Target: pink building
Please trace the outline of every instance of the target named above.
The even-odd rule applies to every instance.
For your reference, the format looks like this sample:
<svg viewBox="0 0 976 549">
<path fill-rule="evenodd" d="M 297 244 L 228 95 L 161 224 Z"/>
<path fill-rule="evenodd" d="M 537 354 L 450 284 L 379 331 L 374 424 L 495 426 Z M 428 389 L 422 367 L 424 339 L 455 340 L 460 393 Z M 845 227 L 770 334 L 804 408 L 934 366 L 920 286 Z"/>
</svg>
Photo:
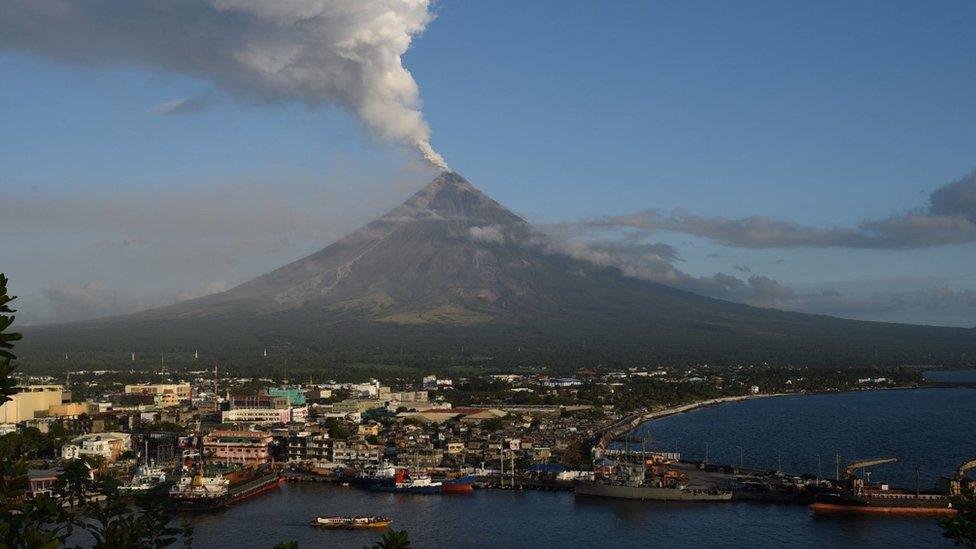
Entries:
<svg viewBox="0 0 976 549">
<path fill-rule="evenodd" d="M 269 446 L 273 439 L 269 433 L 253 431 L 218 431 L 209 432 L 204 438 L 203 444 L 205 453 L 211 460 L 250 465 L 269 461 Z"/>
</svg>

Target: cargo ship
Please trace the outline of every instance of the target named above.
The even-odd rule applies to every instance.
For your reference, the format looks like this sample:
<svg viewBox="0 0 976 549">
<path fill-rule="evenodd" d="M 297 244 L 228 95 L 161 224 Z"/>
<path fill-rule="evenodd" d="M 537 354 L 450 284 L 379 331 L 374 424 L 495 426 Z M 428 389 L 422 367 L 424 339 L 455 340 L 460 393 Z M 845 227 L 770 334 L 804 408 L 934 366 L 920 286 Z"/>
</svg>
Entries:
<svg viewBox="0 0 976 549">
<path fill-rule="evenodd" d="M 687 487 L 674 478 L 666 479 L 647 478 L 645 464 L 620 463 L 616 468 L 616 472 L 607 478 L 590 481 L 579 481 L 574 486 L 575 496 L 614 498 L 640 500 L 667 501 L 721 502 L 732 501 L 732 492 L 716 488 L 704 489 L 694 489 Z"/>
<path fill-rule="evenodd" d="M 207 473 L 202 462 L 192 475 L 183 475 L 170 491 L 170 496 L 181 510 L 212 510 L 222 508 L 258 494 L 278 487 L 284 480 L 279 471 L 267 466 L 252 467 L 225 472 L 216 471 Z"/>
<path fill-rule="evenodd" d="M 906 515 L 951 515 L 957 513 L 952 504 L 952 497 L 959 494 L 963 484 L 973 484 L 965 475 L 966 471 L 976 466 L 976 460 L 964 464 L 958 469 L 955 477 L 948 480 L 946 493 L 922 493 L 916 485 L 915 491 L 892 488 L 885 484 L 869 484 L 867 480 L 856 476 L 854 471 L 872 466 L 895 462 L 895 457 L 854 462 L 845 469 L 845 478 L 838 489 L 819 492 L 814 503 L 810 507 L 814 512 L 825 513 L 848 513 Z"/>
<path fill-rule="evenodd" d="M 477 478 L 473 475 L 465 475 L 451 479 L 445 479 L 441 481 L 443 493 L 468 493 L 473 491 L 473 485 Z"/>
<path fill-rule="evenodd" d="M 400 493 L 431 494 L 441 493 L 443 486 L 442 482 L 432 480 L 428 474 L 421 472 L 413 472 L 408 474 L 406 470 L 397 468 L 394 478 L 389 481 L 379 482 L 370 486 L 371 490 Z"/>
<path fill-rule="evenodd" d="M 374 529 L 385 528 L 392 524 L 392 520 L 385 517 L 363 516 L 346 517 L 342 516 L 329 516 L 325 517 L 316 517 L 311 523 L 312 526 L 320 527 L 328 529 Z"/>
</svg>

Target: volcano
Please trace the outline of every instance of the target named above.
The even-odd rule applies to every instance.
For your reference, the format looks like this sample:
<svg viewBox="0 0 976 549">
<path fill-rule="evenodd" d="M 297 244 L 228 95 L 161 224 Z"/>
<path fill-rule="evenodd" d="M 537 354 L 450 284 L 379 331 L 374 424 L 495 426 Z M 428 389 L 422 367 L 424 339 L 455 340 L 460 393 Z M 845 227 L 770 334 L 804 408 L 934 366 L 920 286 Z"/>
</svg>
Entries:
<svg viewBox="0 0 976 549">
<path fill-rule="evenodd" d="M 287 348 L 296 360 L 390 362 L 405 359 L 452 362 L 464 356 L 496 361 L 560 365 L 625 364 L 643 361 L 667 364 L 710 364 L 769 363 L 817 365 L 968 364 L 976 354 L 976 335 L 973 330 L 857 321 L 752 307 L 697 295 L 653 282 L 626 277 L 615 269 L 600 267 L 549 251 L 529 224 L 453 172 L 444 172 L 403 204 L 324 249 L 222 293 L 132 315 L 30 329 L 22 346 L 24 359 L 45 362 L 69 351 L 87 351 L 94 357 L 128 356 L 130 351 L 199 350 L 244 363 L 255 362 L 255 348 Z"/>
</svg>

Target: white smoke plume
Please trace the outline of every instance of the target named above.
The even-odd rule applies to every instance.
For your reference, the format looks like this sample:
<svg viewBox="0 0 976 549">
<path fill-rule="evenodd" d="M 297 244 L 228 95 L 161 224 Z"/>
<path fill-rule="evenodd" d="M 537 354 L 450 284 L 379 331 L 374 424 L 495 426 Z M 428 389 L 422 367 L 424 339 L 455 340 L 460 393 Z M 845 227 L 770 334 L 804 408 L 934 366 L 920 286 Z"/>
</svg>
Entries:
<svg viewBox="0 0 976 549">
<path fill-rule="evenodd" d="M 430 129 L 422 116 L 418 85 L 401 60 L 414 38 L 433 20 L 432 0 L 0 0 L 0 50 L 27 52 L 71 63 L 97 66 L 131 64 L 200 77 L 244 101 L 273 102 L 299 102 L 313 108 L 336 104 L 356 114 L 377 137 L 416 147 L 430 163 L 446 171 L 446 162 L 430 145 Z"/>
</svg>

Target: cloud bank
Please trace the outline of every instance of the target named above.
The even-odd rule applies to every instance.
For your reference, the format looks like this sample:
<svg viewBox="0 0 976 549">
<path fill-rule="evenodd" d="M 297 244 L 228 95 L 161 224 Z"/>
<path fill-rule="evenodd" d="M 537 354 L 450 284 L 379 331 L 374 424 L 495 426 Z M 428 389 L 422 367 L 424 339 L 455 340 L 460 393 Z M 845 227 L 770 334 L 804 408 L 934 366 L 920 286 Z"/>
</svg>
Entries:
<svg viewBox="0 0 976 549">
<path fill-rule="evenodd" d="M 794 222 L 762 216 L 734 219 L 719 217 L 702 217 L 686 211 L 672 211 L 649 210 L 629 215 L 609 216 L 579 223 L 579 231 L 589 231 L 625 229 L 646 234 L 663 230 L 699 236 L 725 246 L 756 249 L 771 248 L 821 248 L 908 249 L 976 242 L 976 171 L 959 180 L 943 186 L 931 193 L 927 205 L 912 211 L 877 220 L 867 220 L 852 228 L 817 228 L 800 226 Z"/>
<path fill-rule="evenodd" d="M 701 295 L 755 306 L 870 320 L 906 321 L 910 318 L 944 319 L 947 325 L 973 325 L 976 321 L 976 291 L 938 286 L 909 290 L 888 290 L 845 292 L 830 288 L 807 291 L 798 291 L 768 276 L 753 274 L 747 266 L 732 266 L 737 270 L 749 275 L 744 278 L 720 272 L 711 275 L 697 276 L 684 271 L 677 265 L 681 260 L 676 250 L 669 245 L 660 243 L 625 243 L 609 240 L 554 239 L 547 236 L 536 238 L 535 245 L 544 242 L 546 251 L 564 255 L 599 266 L 617 268 L 623 275 L 662 284 Z"/>
<path fill-rule="evenodd" d="M 447 170 L 445 161 L 430 145 L 430 129 L 420 111 L 421 104 L 418 85 L 400 60 L 414 37 L 423 32 L 433 18 L 430 0 L 6 0 L 0 4 L 0 49 L 44 56 L 68 63 L 98 66 L 129 64 L 200 77 L 244 102 L 299 102 L 311 108 L 338 105 L 357 115 L 377 137 L 416 147 L 431 164 Z M 187 104 L 158 105 L 163 114 L 174 114 Z"/>
</svg>

